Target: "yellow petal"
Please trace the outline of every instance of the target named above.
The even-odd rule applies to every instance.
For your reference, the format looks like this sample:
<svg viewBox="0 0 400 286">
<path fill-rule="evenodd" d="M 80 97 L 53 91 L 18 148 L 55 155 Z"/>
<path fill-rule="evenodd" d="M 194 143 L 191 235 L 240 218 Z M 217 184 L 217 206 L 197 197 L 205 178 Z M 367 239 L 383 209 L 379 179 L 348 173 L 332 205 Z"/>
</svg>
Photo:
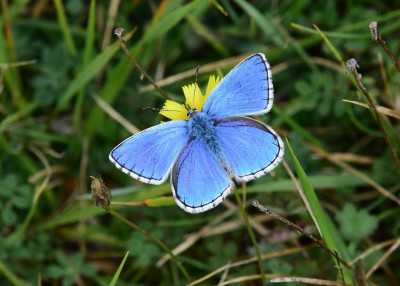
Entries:
<svg viewBox="0 0 400 286">
<path fill-rule="evenodd" d="M 188 85 L 182 87 L 186 100 L 186 104 L 189 105 L 190 108 L 194 108 L 198 110 L 201 110 L 204 100 L 205 97 L 203 96 L 199 86 L 196 83 Z"/>
<path fill-rule="evenodd" d="M 205 95 L 206 99 L 211 92 L 218 84 L 220 82 L 220 78 L 219 76 L 215 77 L 216 76 L 212 75 L 209 77 L 208 86 L 207 84 L 206 97 Z"/>
<path fill-rule="evenodd" d="M 160 112 L 160 114 L 172 120 L 188 120 L 187 113 L 187 111 L 184 105 L 178 103 L 171 100 L 166 100 L 166 101 L 163 107 Z"/>
</svg>

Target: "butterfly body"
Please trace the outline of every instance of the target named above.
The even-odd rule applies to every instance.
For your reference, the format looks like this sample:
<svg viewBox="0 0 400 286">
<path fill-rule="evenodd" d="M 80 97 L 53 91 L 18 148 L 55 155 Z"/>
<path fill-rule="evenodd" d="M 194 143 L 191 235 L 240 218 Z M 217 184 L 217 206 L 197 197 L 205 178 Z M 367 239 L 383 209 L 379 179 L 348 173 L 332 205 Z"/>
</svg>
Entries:
<svg viewBox="0 0 400 286">
<path fill-rule="evenodd" d="M 205 113 L 196 111 L 189 117 L 188 124 L 189 137 L 197 140 L 201 142 L 209 151 L 215 155 L 221 152 L 219 147 L 218 142 L 215 131 L 215 121 Z"/>
<path fill-rule="evenodd" d="M 191 104 L 187 101 L 186 107 L 188 116 L 187 120 L 174 120 L 152 127 L 132 136 L 121 143 L 110 153 L 110 160 L 124 172 L 145 183 L 162 184 L 171 173 L 171 187 L 177 203 L 184 210 L 191 213 L 203 212 L 217 206 L 233 190 L 234 186 L 233 180 L 237 182 L 246 182 L 259 177 L 269 172 L 277 166 L 282 159 L 284 148 L 283 142 L 275 131 L 266 124 L 243 115 L 263 114 L 269 111 L 272 106 L 273 98 L 273 90 L 270 67 L 263 54 L 255 54 L 244 60 L 231 71 L 211 92 L 200 109 L 194 108 L 195 104 Z"/>
</svg>

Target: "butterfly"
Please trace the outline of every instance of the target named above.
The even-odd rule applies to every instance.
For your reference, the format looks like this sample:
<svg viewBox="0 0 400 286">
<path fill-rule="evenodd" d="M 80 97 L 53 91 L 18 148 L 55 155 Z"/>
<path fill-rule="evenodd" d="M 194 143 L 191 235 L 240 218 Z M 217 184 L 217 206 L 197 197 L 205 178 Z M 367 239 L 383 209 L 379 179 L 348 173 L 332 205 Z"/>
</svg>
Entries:
<svg viewBox="0 0 400 286">
<path fill-rule="evenodd" d="M 247 182 L 264 175 L 274 169 L 281 162 L 284 152 L 284 145 L 280 137 L 271 127 L 264 123 L 245 116 L 266 114 L 273 106 L 273 87 L 271 69 L 264 54 L 257 53 L 243 60 L 224 77 L 207 96 L 195 102 L 187 99 L 183 109 L 183 118 L 165 122 L 135 134 L 119 144 L 110 152 L 109 159 L 123 172 L 142 182 L 156 185 L 164 183 L 170 174 L 171 188 L 177 205 L 188 213 L 200 213 L 216 207 L 235 187 L 234 181 L 238 183 Z M 169 111 L 164 107 L 161 111 Z M 181 106 L 175 102 L 175 106 Z"/>
</svg>

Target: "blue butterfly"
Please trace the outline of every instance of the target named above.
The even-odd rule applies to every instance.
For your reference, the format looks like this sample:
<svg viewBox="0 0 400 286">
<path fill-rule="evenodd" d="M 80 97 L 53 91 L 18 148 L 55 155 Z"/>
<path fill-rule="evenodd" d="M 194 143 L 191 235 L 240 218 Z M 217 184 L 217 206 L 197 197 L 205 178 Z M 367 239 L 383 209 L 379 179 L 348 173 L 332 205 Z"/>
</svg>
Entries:
<svg viewBox="0 0 400 286">
<path fill-rule="evenodd" d="M 138 133 L 125 140 L 111 151 L 109 158 L 119 169 L 141 182 L 158 185 L 165 182 L 170 173 L 172 192 L 179 207 L 190 213 L 200 213 L 213 208 L 222 202 L 234 188 L 233 180 L 239 183 L 255 179 L 273 170 L 281 162 L 284 152 L 284 145 L 278 134 L 269 126 L 244 115 L 257 115 L 267 113 L 273 106 L 273 89 L 271 69 L 264 54 L 259 53 L 246 58 L 227 74 L 206 98 L 194 103 L 183 105 L 184 119 L 168 121 Z M 168 111 L 165 107 L 160 111 Z"/>
</svg>

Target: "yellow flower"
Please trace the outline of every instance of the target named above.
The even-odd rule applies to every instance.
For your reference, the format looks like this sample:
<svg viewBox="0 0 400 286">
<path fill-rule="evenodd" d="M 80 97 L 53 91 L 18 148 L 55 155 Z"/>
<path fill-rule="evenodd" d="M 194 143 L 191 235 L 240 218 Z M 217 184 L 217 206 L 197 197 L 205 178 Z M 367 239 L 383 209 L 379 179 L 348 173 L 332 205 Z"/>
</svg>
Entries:
<svg viewBox="0 0 400 286">
<path fill-rule="evenodd" d="M 184 93 L 185 99 L 185 104 L 180 104 L 171 100 L 166 100 L 164 105 L 160 112 L 160 114 L 172 120 L 189 120 L 187 115 L 188 111 L 185 106 L 187 106 L 192 109 L 197 109 L 195 110 L 201 111 L 205 101 L 211 92 L 217 85 L 220 81 L 220 77 L 210 76 L 206 90 L 205 96 L 203 95 L 197 83 L 190 84 L 182 87 Z"/>
</svg>

